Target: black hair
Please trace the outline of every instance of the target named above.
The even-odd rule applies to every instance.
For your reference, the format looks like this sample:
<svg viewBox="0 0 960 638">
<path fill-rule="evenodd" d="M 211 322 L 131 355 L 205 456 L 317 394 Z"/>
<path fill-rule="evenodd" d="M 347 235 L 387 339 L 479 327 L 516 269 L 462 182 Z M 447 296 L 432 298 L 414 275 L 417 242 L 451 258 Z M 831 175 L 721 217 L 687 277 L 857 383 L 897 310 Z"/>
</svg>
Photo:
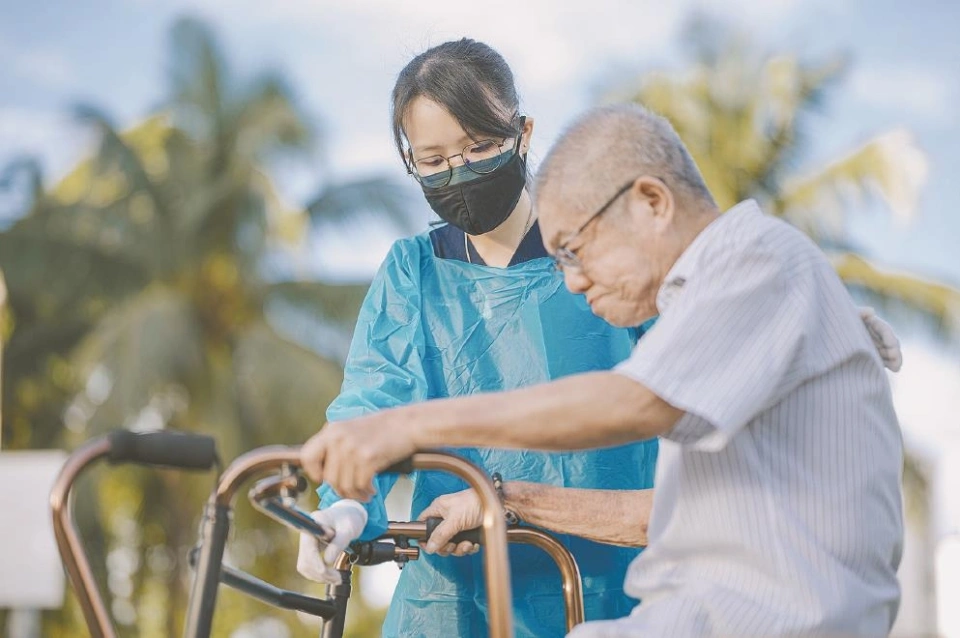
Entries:
<svg viewBox="0 0 960 638">
<path fill-rule="evenodd" d="M 398 76 L 392 95 L 392 125 L 396 147 L 404 163 L 408 162 L 404 145 L 403 120 L 412 101 L 421 96 L 430 99 L 445 108 L 471 137 L 509 137 L 519 134 L 519 98 L 512 72 L 503 57 L 489 45 L 467 38 L 438 45 L 418 55 L 405 66 Z"/>
</svg>

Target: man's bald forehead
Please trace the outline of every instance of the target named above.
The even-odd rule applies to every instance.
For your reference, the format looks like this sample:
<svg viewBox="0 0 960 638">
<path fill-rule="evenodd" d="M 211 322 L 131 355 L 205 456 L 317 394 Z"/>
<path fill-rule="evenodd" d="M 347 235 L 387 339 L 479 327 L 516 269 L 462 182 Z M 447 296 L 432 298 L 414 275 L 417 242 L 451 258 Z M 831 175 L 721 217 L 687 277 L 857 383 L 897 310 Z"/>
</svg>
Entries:
<svg viewBox="0 0 960 638">
<path fill-rule="evenodd" d="M 664 118 L 636 104 L 617 104 L 593 109 L 576 119 L 564 132 L 542 162 L 537 178 L 535 195 L 538 205 L 560 200 L 564 204 L 555 208 L 586 216 L 629 180 L 645 175 L 655 176 L 665 180 L 673 190 L 681 189 L 699 197 L 711 199 L 699 172 L 670 123 Z"/>
<path fill-rule="evenodd" d="M 603 118 L 591 117 L 589 113 L 573 123 L 561 136 L 541 164 L 537 180 L 537 197 L 556 198 L 572 202 L 574 209 L 585 200 L 590 198 L 591 184 L 596 180 L 595 171 L 589 168 L 602 163 L 604 151 L 608 147 L 607 140 L 612 123 Z"/>
<path fill-rule="evenodd" d="M 543 240 L 546 247 L 551 252 L 565 240 L 564 235 L 573 231 L 587 214 L 580 206 L 572 204 L 572 199 L 564 196 L 564 193 L 578 192 L 576 186 L 570 182 L 565 184 L 561 181 L 558 188 L 553 188 L 545 194 L 535 195 L 536 207 Z"/>
</svg>

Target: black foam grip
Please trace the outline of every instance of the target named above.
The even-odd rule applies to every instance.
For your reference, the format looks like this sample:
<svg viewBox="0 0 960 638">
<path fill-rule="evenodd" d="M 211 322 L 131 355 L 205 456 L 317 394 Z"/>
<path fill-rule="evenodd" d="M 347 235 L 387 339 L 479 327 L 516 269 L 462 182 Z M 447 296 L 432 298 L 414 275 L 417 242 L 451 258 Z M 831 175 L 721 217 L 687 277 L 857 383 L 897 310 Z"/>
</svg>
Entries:
<svg viewBox="0 0 960 638">
<path fill-rule="evenodd" d="M 457 544 L 466 541 L 476 544 L 481 544 L 481 528 L 476 528 L 462 531 L 453 536 L 450 542 Z M 425 540 L 427 542 L 438 525 L 443 522 L 443 519 L 438 517 L 431 517 L 426 519 L 426 535 Z"/>
<path fill-rule="evenodd" d="M 111 448 L 107 459 L 112 463 L 129 463 L 185 469 L 206 470 L 213 468 L 218 460 L 215 441 L 211 436 L 169 431 L 158 431 L 137 433 L 127 430 L 116 430 L 107 435 Z"/>
<path fill-rule="evenodd" d="M 396 550 L 397 546 L 393 543 L 387 542 L 356 542 L 351 544 L 351 548 L 357 556 L 357 564 L 364 566 L 378 565 L 396 560 Z"/>
<path fill-rule="evenodd" d="M 412 457 L 400 461 L 390 466 L 383 470 L 383 473 L 410 474 L 416 470 L 414 469 Z"/>
</svg>

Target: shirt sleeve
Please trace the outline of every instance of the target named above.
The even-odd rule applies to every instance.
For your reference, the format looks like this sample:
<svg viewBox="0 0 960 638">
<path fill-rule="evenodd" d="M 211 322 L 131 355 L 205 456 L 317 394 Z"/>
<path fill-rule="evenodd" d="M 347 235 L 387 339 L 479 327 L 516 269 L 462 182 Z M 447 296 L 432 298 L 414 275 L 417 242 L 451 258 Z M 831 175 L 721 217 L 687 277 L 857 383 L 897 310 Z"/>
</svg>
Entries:
<svg viewBox="0 0 960 638">
<path fill-rule="evenodd" d="M 686 413 L 663 437 L 707 451 L 722 449 L 736 433 L 759 414 L 776 403 L 801 381 L 802 371 L 799 364 L 804 346 L 807 311 L 802 313 L 791 293 L 791 281 L 782 256 L 758 242 L 724 252 L 703 253 L 700 266 L 638 345 L 629 359 L 619 365 L 616 371 L 639 382 L 668 403 Z"/>
<path fill-rule="evenodd" d="M 377 411 L 426 400 L 427 386 L 422 362 L 423 344 L 420 310 L 420 287 L 415 264 L 396 244 L 374 279 L 362 305 L 344 370 L 344 379 L 341 392 L 327 409 L 327 420 L 332 422 L 354 418 Z M 364 505 L 368 513 L 368 522 L 360 539 L 368 540 L 383 534 L 387 528 L 388 518 L 384 500 L 398 478 L 396 474 L 378 474 L 375 479 L 376 495 Z M 341 498 L 329 485 L 323 484 L 318 491 L 321 509 L 327 507 Z"/>
</svg>

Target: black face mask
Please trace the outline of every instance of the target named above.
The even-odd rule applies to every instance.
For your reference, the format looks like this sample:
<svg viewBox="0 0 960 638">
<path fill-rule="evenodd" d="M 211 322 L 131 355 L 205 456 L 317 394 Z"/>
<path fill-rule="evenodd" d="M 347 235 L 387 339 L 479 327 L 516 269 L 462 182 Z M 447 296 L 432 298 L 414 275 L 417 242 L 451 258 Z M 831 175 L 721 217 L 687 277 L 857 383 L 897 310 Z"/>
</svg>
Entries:
<svg viewBox="0 0 960 638">
<path fill-rule="evenodd" d="M 477 176 L 469 181 L 452 184 L 438 188 L 423 187 L 424 194 L 431 208 L 445 221 L 459 228 L 469 235 L 481 235 L 492 231 L 505 221 L 516 207 L 526 183 L 526 166 L 525 157 L 520 155 L 518 139 L 516 150 L 507 162 L 489 174 Z"/>
</svg>

